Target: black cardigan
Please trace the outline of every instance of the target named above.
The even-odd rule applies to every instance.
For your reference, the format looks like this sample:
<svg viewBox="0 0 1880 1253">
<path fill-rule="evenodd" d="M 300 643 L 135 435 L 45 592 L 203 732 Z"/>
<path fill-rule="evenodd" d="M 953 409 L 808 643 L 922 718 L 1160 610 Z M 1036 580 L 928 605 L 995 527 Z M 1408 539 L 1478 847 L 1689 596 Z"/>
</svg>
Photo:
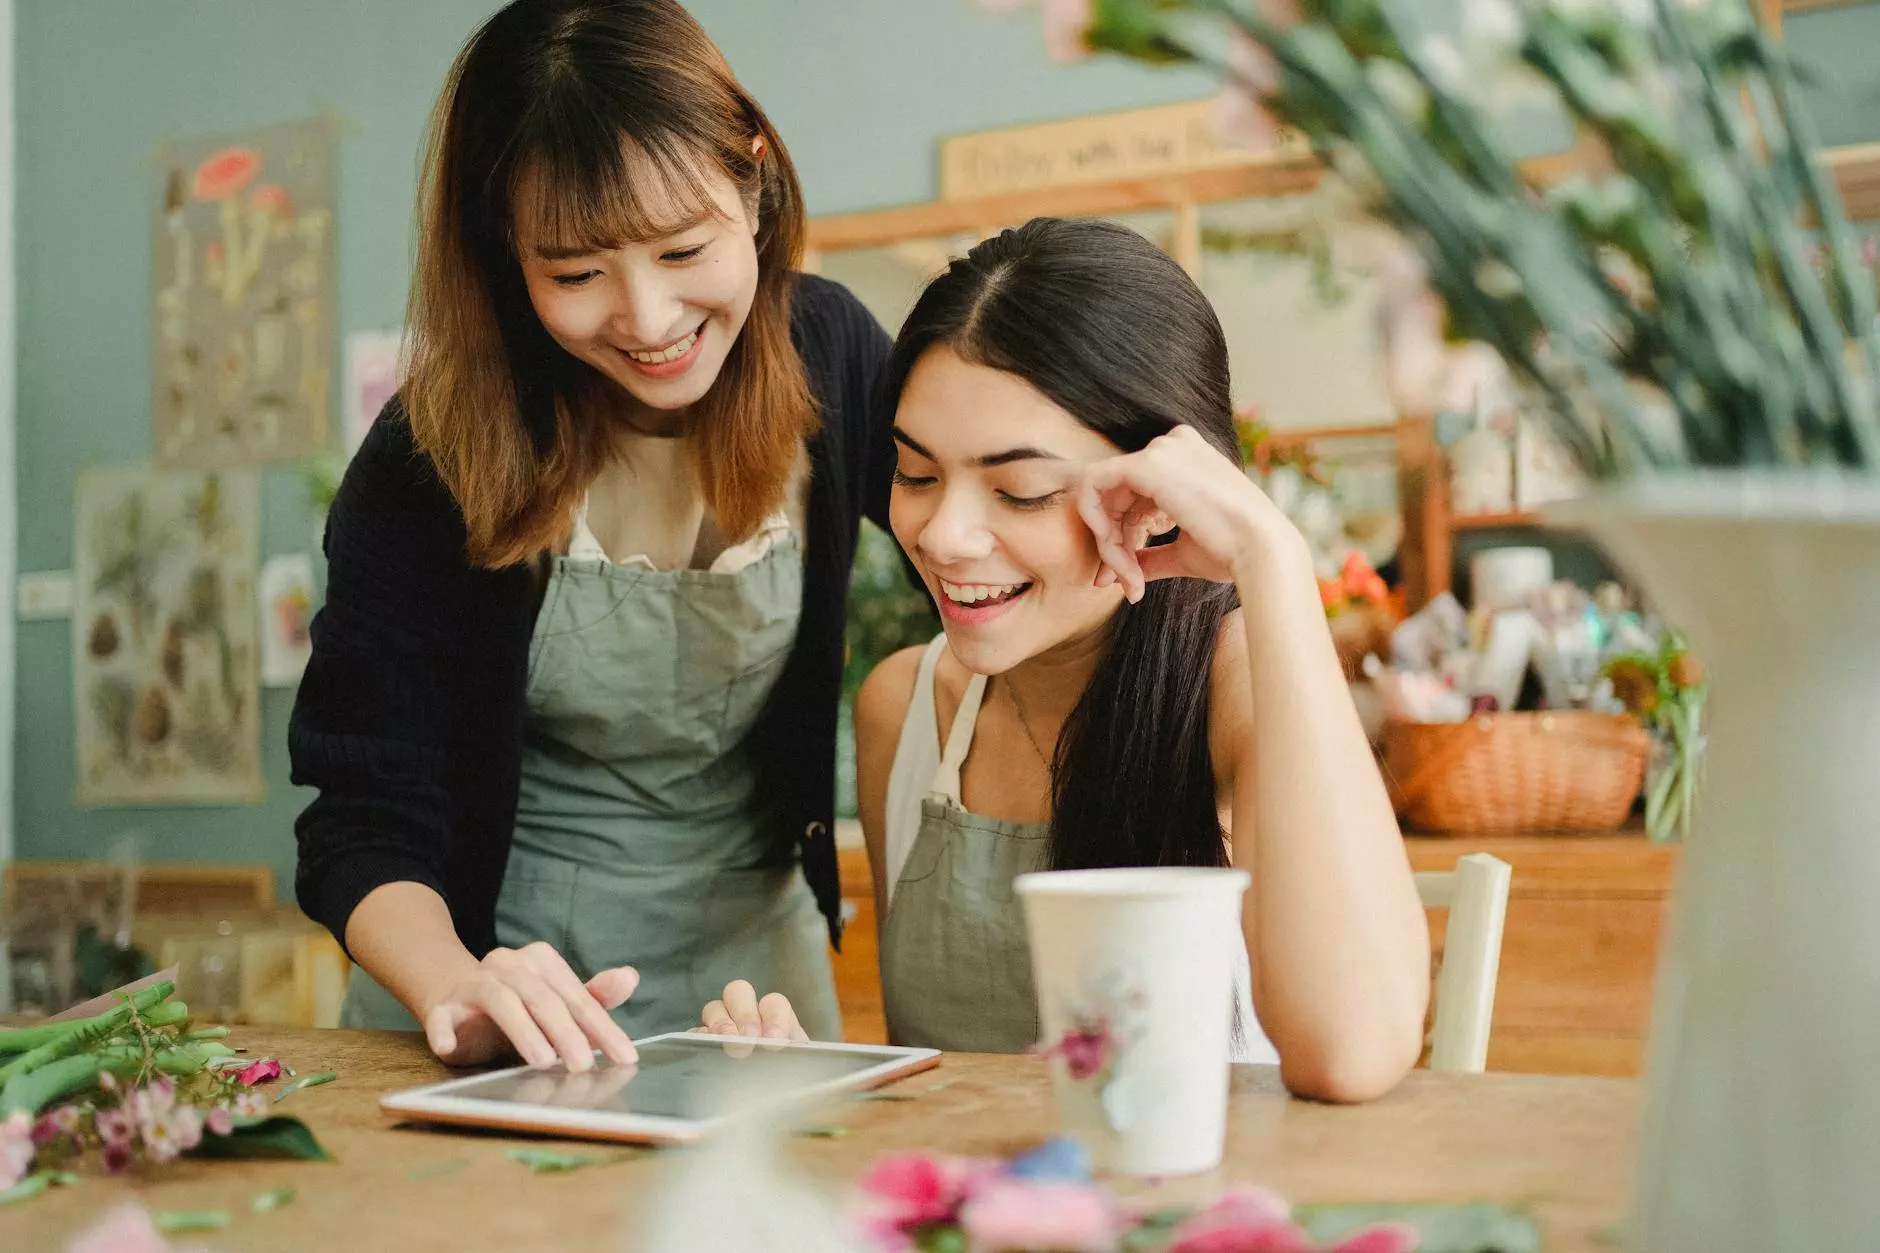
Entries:
<svg viewBox="0 0 1880 1253">
<path fill-rule="evenodd" d="M 298 904 L 344 943 L 347 920 L 363 896 L 387 882 L 414 881 L 434 888 L 448 903 L 458 937 L 479 957 L 495 946 L 494 906 L 506 865 L 517 805 L 527 657 L 539 600 L 528 564 L 491 572 L 468 564 L 463 518 L 393 399 L 350 464 L 327 522 L 328 595 L 312 626 L 312 652 L 288 726 L 292 781 L 320 791 L 296 821 Z M 837 710 L 844 659 L 845 602 L 859 518 L 863 513 L 884 524 L 894 455 L 886 416 L 878 417 L 873 398 L 891 344 L 878 322 L 843 286 L 801 275 L 793 299 L 793 334 L 820 409 L 820 429 L 812 439 L 802 614 L 793 653 L 752 735 L 780 866 L 801 849 L 801 864 L 836 942 L 842 929 L 833 819 Z"/>
</svg>

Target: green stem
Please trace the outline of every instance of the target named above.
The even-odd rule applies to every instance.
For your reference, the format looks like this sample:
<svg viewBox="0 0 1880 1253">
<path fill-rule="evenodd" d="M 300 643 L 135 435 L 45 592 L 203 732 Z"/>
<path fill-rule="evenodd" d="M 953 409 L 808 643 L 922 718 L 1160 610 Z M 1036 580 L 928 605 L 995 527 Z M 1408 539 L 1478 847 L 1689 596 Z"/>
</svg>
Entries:
<svg viewBox="0 0 1880 1253">
<path fill-rule="evenodd" d="M 74 1028 L 25 1052 L 0 1069 L 0 1087 L 10 1082 L 14 1077 L 103 1041 L 132 1020 L 134 1015 L 143 1013 L 169 997 L 176 990 L 173 982 L 163 981 L 140 992 L 130 1001 L 93 1018 L 75 1023 Z"/>
</svg>

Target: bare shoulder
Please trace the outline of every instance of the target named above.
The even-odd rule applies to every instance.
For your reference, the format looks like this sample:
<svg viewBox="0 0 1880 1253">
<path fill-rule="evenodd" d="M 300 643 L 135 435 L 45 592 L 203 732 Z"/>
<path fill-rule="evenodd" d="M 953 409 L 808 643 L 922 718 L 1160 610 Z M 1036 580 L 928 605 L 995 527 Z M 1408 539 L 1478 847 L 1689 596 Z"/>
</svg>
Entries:
<svg viewBox="0 0 1880 1253">
<path fill-rule="evenodd" d="M 1210 682 L 1209 738 L 1216 778 L 1224 781 L 1232 778 L 1236 762 L 1243 759 L 1250 745 L 1252 725 L 1252 699 L 1248 646 L 1240 609 L 1236 609 L 1224 617 L 1217 637 Z"/>
<path fill-rule="evenodd" d="M 858 743 L 866 739 L 878 745 L 885 736 L 891 746 L 898 738 L 900 729 L 912 700 L 923 653 L 923 645 L 900 649 L 877 663 L 857 690 L 854 708 L 855 725 Z"/>
</svg>

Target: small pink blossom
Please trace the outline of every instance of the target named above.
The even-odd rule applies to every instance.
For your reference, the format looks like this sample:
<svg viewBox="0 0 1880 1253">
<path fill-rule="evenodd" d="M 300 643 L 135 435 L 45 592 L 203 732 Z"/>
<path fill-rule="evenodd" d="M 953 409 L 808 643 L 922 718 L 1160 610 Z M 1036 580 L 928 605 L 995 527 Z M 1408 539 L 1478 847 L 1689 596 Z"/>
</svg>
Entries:
<svg viewBox="0 0 1880 1253">
<path fill-rule="evenodd" d="M 1052 60 L 1064 63 L 1079 61 L 1089 56 L 1091 49 L 1088 38 L 1095 21 L 1095 0 L 1043 0 L 1043 21 L 1046 50 Z"/>
<path fill-rule="evenodd" d="M 173 1106 L 154 1114 L 147 1114 L 141 1121 L 144 1144 L 147 1152 L 154 1161 L 165 1162 L 196 1147 L 200 1142 L 203 1127 L 201 1115 L 193 1106 Z"/>
<path fill-rule="evenodd" d="M 75 1106 L 66 1103 L 42 1114 L 33 1128 L 32 1138 L 35 1145 L 42 1148 L 49 1144 L 73 1136 L 80 1128 L 80 1114 Z"/>
<path fill-rule="evenodd" d="M 256 1061 L 240 1071 L 236 1077 L 238 1082 L 244 1086 L 252 1086 L 274 1080 L 282 1075 L 282 1069 L 278 1060 L 270 1058 Z"/>
<path fill-rule="evenodd" d="M 1107 1022 L 1099 1021 L 1095 1025 L 1082 1022 L 1066 1031 L 1057 1042 L 1041 1050 L 1042 1056 L 1047 1058 L 1055 1056 L 1063 1059 L 1071 1078 L 1082 1081 L 1098 1074 L 1109 1061 L 1115 1043 Z"/>
<path fill-rule="evenodd" d="M 115 1074 L 108 1070 L 100 1072 L 97 1082 L 100 1089 L 107 1093 L 116 1093 L 120 1087 Z"/>
<path fill-rule="evenodd" d="M 36 1153 L 33 1137 L 33 1120 L 24 1112 L 19 1110 L 0 1124 L 0 1190 L 13 1187 L 27 1174 Z"/>
<path fill-rule="evenodd" d="M 135 1138 L 136 1126 L 130 1114 L 123 1109 L 106 1109 L 98 1112 L 95 1118 L 94 1125 L 101 1141 L 106 1146 L 129 1146 Z"/>
<path fill-rule="evenodd" d="M 1184 1220 L 1172 1233 L 1166 1253 L 1291 1253 L 1313 1247 L 1305 1232 L 1291 1222 L 1289 1206 L 1282 1198 L 1261 1188 L 1236 1188 Z"/>
<path fill-rule="evenodd" d="M 1288 1205 L 1281 1197 L 1259 1188 L 1238 1188 L 1185 1219 L 1173 1232 L 1164 1253 L 1313 1253 L 1324 1250 L 1333 1253 L 1413 1253 L 1419 1240 L 1413 1228 L 1399 1224 L 1385 1224 L 1367 1228 L 1332 1246 L 1317 1245 L 1304 1229 L 1292 1222 Z"/>
<path fill-rule="evenodd" d="M 206 1129 L 212 1134 L 224 1138 L 233 1132 L 233 1120 L 230 1108 L 226 1105 L 218 1105 L 209 1112 L 204 1120 Z"/>
<path fill-rule="evenodd" d="M 101 1152 L 101 1160 L 107 1174 L 120 1174 L 129 1169 L 134 1160 L 131 1143 L 126 1142 L 108 1142 L 103 1145 Z"/>
<path fill-rule="evenodd" d="M 247 1091 L 236 1094 L 234 1104 L 234 1113 L 238 1116 L 246 1118 L 258 1118 L 267 1116 L 269 1102 L 265 1094 L 253 1091 Z"/>
<path fill-rule="evenodd" d="M 126 1202 L 113 1209 L 99 1222 L 78 1236 L 67 1248 L 67 1253 L 166 1253 L 171 1248 L 144 1207 L 134 1202 Z"/>
<path fill-rule="evenodd" d="M 1052 1250 L 1058 1253 L 1104 1253 L 1115 1248 L 1122 1226 L 1121 1216 L 1109 1196 L 1097 1185 L 998 1179 L 977 1190 L 961 1209 L 960 1224 L 976 1253 L 1002 1253 L 1014 1250 Z"/>
</svg>

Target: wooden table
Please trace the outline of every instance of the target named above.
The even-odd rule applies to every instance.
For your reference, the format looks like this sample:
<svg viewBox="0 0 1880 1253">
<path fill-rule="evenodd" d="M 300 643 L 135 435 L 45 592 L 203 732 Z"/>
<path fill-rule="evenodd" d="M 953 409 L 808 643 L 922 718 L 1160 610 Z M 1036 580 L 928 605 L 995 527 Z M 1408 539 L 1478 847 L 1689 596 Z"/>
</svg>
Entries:
<svg viewBox="0 0 1880 1253">
<path fill-rule="evenodd" d="M 381 1093 L 447 1077 L 416 1036 L 386 1033 L 255 1028 L 237 1032 L 251 1056 L 277 1055 L 304 1074 L 336 1070 L 338 1082 L 295 1093 L 280 1107 L 305 1119 L 337 1160 L 333 1163 L 176 1161 L 145 1179 L 95 1177 L 0 1210 L 0 1249 L 20 1253 L 57 1250 L 118 1200 L 131 1196 L 158 1210 L 227 1209 L 234 1222 L 208 1237 L 180 1237 L 234 1253 L 280 1250 L 522 1251 L 636 1248 L 632 1223 L 692 1153 L 668 1153 L 561 1174 L 535 1175 L 504 1152 L 525 1140 L 397 1126 L 376 1104 Z M 1226 1166 L 1220 1173 L 1163 1184 L 1157 1195 L 1198 1200 L 1233 1182 L 1261 1182 L 1298 1201 L 1451 1199 L 1533 1204 L 1553 1253 L 1591 1253 L 1625 1209 L 1639 1091 L 1631 1080 L 1574 1076 L 1413 1074 L 1391 1097 L 1364 1107 L 1327 1107 L 1288 1099 L 1271 1068 L 1241 1067 L 1235 1077 Z M 839 1189 L 882 1152 L 918 1148 L 972 1155 L 1009 1155 L 1049 1135 L 1054 1122 L 1043 1064 L 1024 1057 L 949 1055 L 938 1068 L 896 1085 L 919 1099 L 905 1102 L 843 1102 L 816 1116 L 849 1129 L 840 1139 L 791 1138 L 783 1152 L 812 1178 Z M 298 1189 L 298 1200 L 276 1212 L 252 1213 L 252 1197 L 279 1186 Z M 468 1163 L 449 1174 L 413 1176 L 453 1160 Z"/>
</svg>

